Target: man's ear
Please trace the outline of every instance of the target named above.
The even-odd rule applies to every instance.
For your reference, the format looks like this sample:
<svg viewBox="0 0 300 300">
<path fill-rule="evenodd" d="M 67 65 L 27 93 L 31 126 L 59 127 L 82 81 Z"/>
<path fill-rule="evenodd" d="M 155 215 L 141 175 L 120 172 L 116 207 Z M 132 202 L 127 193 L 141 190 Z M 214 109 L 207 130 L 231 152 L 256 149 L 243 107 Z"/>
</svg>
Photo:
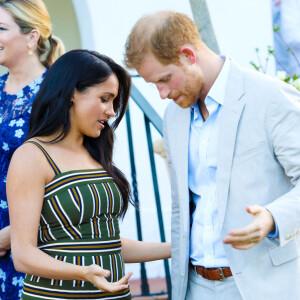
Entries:
<svg viewBox="0 0 300 300">
<path fill-rule="evenodd" d="M 190 47 L 186 46 L 182 46 L 179 50 L 180 55 L 180 59 L 181 59 L 190 64 L 194 64 L 196 61 L 196 54 L 194 50 Z"/>
<path fill-rule="evenodd" d="M 40 37 L 40 33 L 38 29 L 32 29 L 28 34 L 28 47 L 31 48 L 35 49 L 35 48 L 37 45 Z"/>
</svg>

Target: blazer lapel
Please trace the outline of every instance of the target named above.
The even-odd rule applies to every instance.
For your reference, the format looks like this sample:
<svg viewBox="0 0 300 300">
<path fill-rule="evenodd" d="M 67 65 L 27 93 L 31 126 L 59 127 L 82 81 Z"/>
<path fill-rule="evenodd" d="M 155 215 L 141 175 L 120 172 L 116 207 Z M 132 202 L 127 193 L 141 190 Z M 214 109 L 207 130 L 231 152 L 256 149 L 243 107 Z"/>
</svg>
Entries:
<svg viewBox="0 0 300 300">
<path fill-rule="evenodd" d="M 245 104 L 243 100 L 241 99 L 244 94 L 243 73 L 235 63 L 231 61 L 231 65 L 225 95 L 224 105 L 222 113 L 219 133 L 218 144 L 217 175 L 217 199 L 220 228 L 222 228 L 226 210 L 229 188 L 232 164 L 233 155 L 235 147 L 236 137 L 239 121 Z"/>
<path fill-rule="evenodd" d="M 178 171 L 177 178 L 178 192 L 181 200 L 179 204 L 181 213 L 183 228 L 184 233 L 188 234 L 189 226 L 189 198 L 188 175 L 188 157 L 189 139 L 190 123 L 191 113 L 190 108 L 180 110 L 180 113 L 176 121 L 178 125 L 176 130 L 174 132 L 174 137 L 176 141 L 175 149 L 176 153 L 175 155 L 176 159 L 176 170 Z"/>
</svg>

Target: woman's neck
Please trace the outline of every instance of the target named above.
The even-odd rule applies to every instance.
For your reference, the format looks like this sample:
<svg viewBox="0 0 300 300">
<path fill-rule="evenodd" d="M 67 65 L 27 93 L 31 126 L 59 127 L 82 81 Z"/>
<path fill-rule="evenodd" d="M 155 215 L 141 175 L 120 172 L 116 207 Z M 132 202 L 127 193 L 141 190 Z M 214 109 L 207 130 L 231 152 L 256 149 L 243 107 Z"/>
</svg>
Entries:
<svg viewBox="0 0 300 300">
<path fill-rule="evenodd" d="M 71 128 L 67 135 L 61 140 L 60 141 L 59 143 L 61 147 L 71 149 L 74 151 L 79 151 L 84 148 L 83 144 L 84 136 L 73 131 L 76 131 Z M 56 139 L 60 136 L 60 132 L 58 132 L 48 136 L 39 138 L 39 137 L 36 138 L 40 140 L 46 142 L 52 141 Z"/>
<path fill-rule="evenodd" d="M 32 55 L 25 60 L 20 61 L 16 64 L 8 67 L 9 71 L 9 75 L 6 81 L 5 86 L 5 91 L 10 94 L 14 94 L 26 86 L 31 82 L 42 75 L 46 69 L 41 63 L 36 55 Z"/>
</svg>

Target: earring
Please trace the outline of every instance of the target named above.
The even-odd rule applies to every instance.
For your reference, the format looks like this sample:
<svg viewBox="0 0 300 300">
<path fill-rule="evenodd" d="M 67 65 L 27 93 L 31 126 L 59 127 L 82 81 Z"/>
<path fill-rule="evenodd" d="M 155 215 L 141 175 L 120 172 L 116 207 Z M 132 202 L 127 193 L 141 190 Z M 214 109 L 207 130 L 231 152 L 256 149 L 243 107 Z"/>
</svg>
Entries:
<svg viewBox="0 0 300 300">
<path fill-rule="evenodd" d="M 30 46 L 27 47 L 29 48 L 28 55 L 32 56 L 30 55 L 33 55 L 33 53 Z"/>
</svg>

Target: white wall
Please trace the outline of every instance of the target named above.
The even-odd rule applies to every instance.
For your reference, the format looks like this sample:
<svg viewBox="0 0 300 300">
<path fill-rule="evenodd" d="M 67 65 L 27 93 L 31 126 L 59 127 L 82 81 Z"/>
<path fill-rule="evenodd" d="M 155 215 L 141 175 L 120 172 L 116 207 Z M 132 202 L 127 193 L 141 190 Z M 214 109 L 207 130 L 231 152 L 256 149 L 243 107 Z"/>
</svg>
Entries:
<svg viewBox="0 0 300 300">
<path fill-rule="evenodd" d="M 262 64 L 265 65 L 265 59 L 267 55 L 267 46 L 273 46 L 271 1 L 269 0 L 253 0 L 249 1 L 245 0 L 207 0 L 207 2 L 216 36 L 217 40 L 219 44 L 221 53 L 229 56 L 244 67 L 253 69 L 249 62 L 253 61 L 257 64 L 258 62 L 255 49 L 259 48 Z M 271 56 L 268 64 L 267 73 L 272 75 L 275 74 L 275 67 L 274 60 Z"/>
</svg>

